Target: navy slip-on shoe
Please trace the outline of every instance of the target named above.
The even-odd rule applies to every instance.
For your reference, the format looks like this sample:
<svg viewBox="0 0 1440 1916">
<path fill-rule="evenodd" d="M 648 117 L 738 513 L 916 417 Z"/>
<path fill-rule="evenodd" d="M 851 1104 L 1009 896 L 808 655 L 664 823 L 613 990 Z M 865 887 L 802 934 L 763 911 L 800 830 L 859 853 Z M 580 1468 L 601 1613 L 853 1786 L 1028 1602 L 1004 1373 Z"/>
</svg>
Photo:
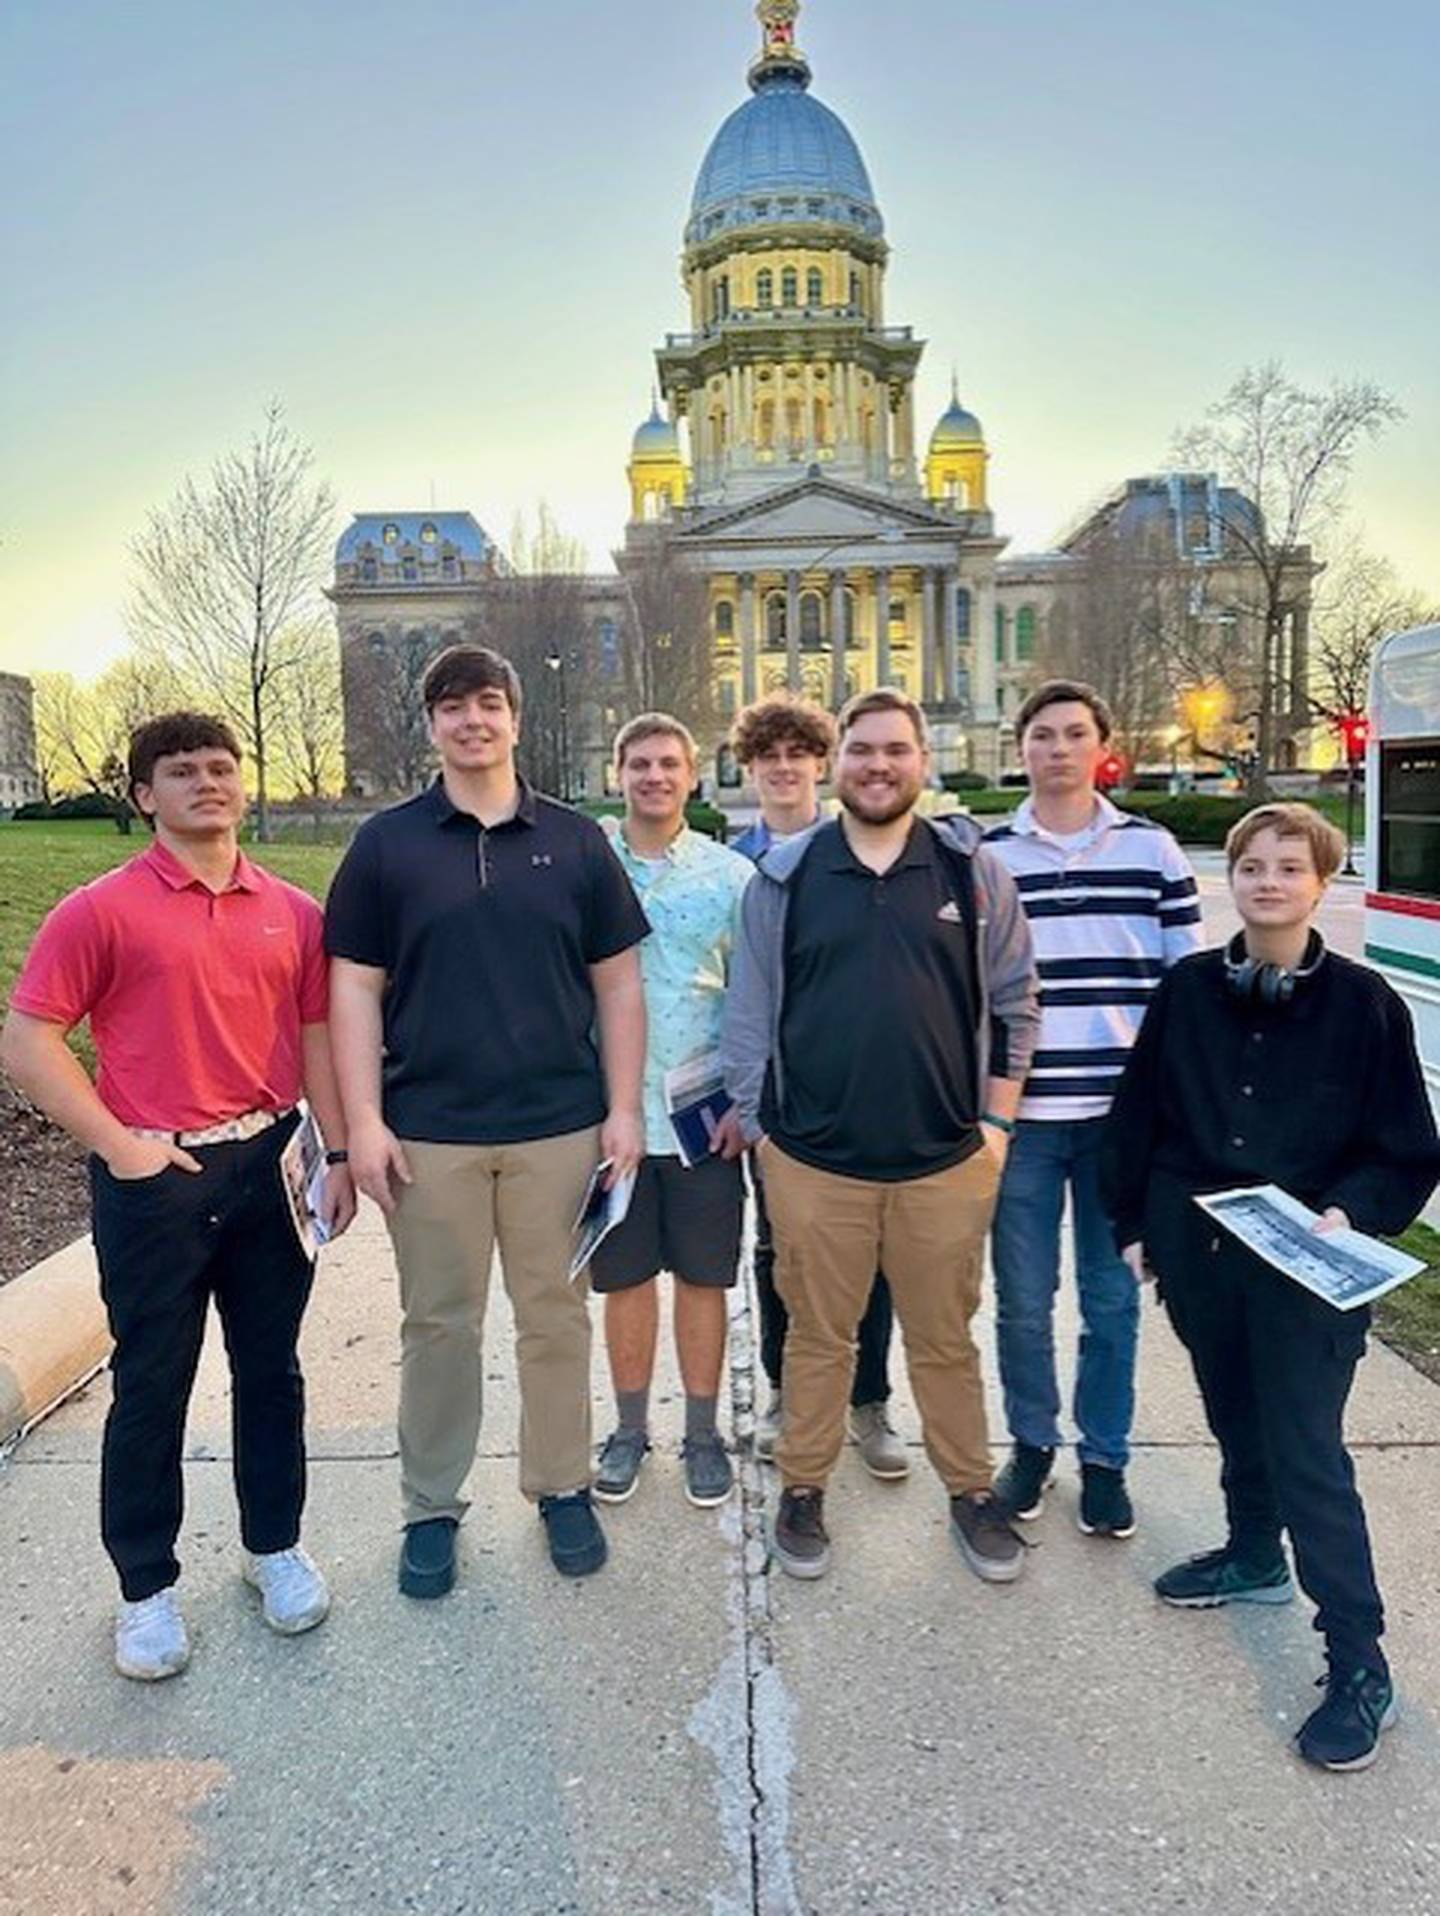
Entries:
<svg viewBox="0 0 1440 1916">
<path fill-rule="evenodd" d="M 444 1597 L 455 1583 L 457 1520 L 448 1516 L 414 1522 L 406 1526 L 399 1565 L 398 1582 L 401 1593 L 415 1599 L 430 1600 Z"/>
<path fill-rule="evenodd" d="M 593 1508 L 589 1489 L 570 1494 L 541 1497 L 538 1510 L 546 1528 L 551 1560 L 557 1571 L 566 1576 L 579 1577 L 594 1573 L 604 1565 L 608 1553 L 606 1540 Z"/>
</svg>

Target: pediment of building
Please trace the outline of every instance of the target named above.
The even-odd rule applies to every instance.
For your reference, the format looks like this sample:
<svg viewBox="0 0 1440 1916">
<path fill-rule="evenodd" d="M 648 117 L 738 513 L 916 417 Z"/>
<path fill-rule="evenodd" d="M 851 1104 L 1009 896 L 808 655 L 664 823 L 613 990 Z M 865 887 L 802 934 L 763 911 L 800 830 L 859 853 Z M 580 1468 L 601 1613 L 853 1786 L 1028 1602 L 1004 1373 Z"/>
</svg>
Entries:
<svg viewBox="0 0 1440 1916">
<path fill-rule="evenodd" d="M 798 540 L 866 540 L 888 532 L 953 533 L 954 526 L 918 502 L 907 502 L 824 479 L 806 479 L 730 506 L 711 508 L 687 524 L 679 536 L 679 543 L 710 543 L 716 539 L 782 543 Z"/>
</svg>

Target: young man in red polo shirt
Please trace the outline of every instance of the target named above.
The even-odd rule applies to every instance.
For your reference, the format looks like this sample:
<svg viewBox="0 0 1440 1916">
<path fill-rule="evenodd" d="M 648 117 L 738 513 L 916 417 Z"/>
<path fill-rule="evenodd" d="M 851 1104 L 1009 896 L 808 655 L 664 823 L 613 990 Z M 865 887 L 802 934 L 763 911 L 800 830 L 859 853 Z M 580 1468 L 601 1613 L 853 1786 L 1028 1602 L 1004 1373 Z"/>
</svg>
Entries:
<svg viewBox="0 0 1440 1916">
<path fill-rule="evenodd" d="M 328 1611 L 326 1583 L 298 1540 L 304 1495 L 303 1386 L 295 1345 L 314 1270 L 293 1229 L 277 1163 L 304 1093 L 332 1150 L 323 1206 L 333 1235 L 348 1226 L 355 1209 L 327 1035 L 327 976 L 319 905 L 243 857 L 236 838 L 245 803 L 238 742 L 219 719 L 184 711 L 149 720 L 133 734 L 128 758 L 132 798 L 156 834 L 148 851 L 68 896 L 46 918 L 15 988 L 0 1047 L 4 1069 L 43 1112 L 89 1148 L 95 1246 L 115 1350 L 102 1460 L 102 1535 L 121 1582 L 115 1660 L 122 1674 L 146 1681 L 174 1675 L 188 1662 L 189 1642 L 176 1598 L 184 1425 L 212 1293 L 221 1317 L 231 1367 L 234 1465 L 247 1579 L 261 1592 L 267 1624 L 286 1635 L 312 1628 Z M 99 1068 L 93 1085 L 65 1038 L 88 1016 Z"/>
</svg>

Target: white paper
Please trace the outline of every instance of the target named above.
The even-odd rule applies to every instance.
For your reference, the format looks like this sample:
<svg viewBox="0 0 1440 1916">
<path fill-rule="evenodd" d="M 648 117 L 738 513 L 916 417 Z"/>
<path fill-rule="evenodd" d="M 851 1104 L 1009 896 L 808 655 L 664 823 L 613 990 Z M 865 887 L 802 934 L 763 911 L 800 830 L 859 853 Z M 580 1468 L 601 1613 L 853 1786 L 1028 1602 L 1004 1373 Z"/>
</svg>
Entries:
<svg viewBox="0 0 1440 1916">
<path fill-rule="evenodd" d="M 611 1168 L 611 1160 L 606 1160 L 595 1167 L 575 1219 L 573 1248 L 569 1272 L 570 1282 L 575 1282 L 587 1267 L 600 1243 L 621 1223 L 628 1212 L 635 1185 L 635 1173 L 631 1172 L 618 1179 L 609 1192 L 604 1189 L 604 1181 Z"/>
<path fill-rule="evenodd" d="M 1351 1228 L 1317 1234 L 1313 1228 L 1320 1216 L 1274 1184 L 1233 1189 L 1195 1198 L 1196 1204 L 1260 1258 L 1339 1310 L 1346 1311 L 1365 1305 L 1425 1270 L 1424 1262 Z"/>
<path fill-rule="evenodd" d="M 330 1240 L 330 1229 L 323 1216 L 324 1186 L 327 1172 L 324 1141 L 309 1107 L 303 1107 L 301 1120 L 278 1158 L 280 1180 L 297 1238 L 306 1257 L 313 1263 L 321 1246 Z"/>
</svg>

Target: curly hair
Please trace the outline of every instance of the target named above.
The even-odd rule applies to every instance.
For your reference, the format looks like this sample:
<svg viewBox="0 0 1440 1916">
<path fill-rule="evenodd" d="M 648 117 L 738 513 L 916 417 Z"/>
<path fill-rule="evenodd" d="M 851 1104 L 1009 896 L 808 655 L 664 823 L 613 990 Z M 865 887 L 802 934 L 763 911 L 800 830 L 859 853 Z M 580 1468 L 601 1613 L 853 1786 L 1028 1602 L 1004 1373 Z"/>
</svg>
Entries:
<svg viewBox="0 0 1440 1916">
<path fill-rule="evenodd" d="M 830 758 L 836 742 L 836 727 L 829 713 L 812 701 L 790 693 L 775 693 L 743 709 L 734 721 L 730 743 L 736 759 L 743 768 L 784 742 L 789 742 L 822 760 Z"/>
</svg>

